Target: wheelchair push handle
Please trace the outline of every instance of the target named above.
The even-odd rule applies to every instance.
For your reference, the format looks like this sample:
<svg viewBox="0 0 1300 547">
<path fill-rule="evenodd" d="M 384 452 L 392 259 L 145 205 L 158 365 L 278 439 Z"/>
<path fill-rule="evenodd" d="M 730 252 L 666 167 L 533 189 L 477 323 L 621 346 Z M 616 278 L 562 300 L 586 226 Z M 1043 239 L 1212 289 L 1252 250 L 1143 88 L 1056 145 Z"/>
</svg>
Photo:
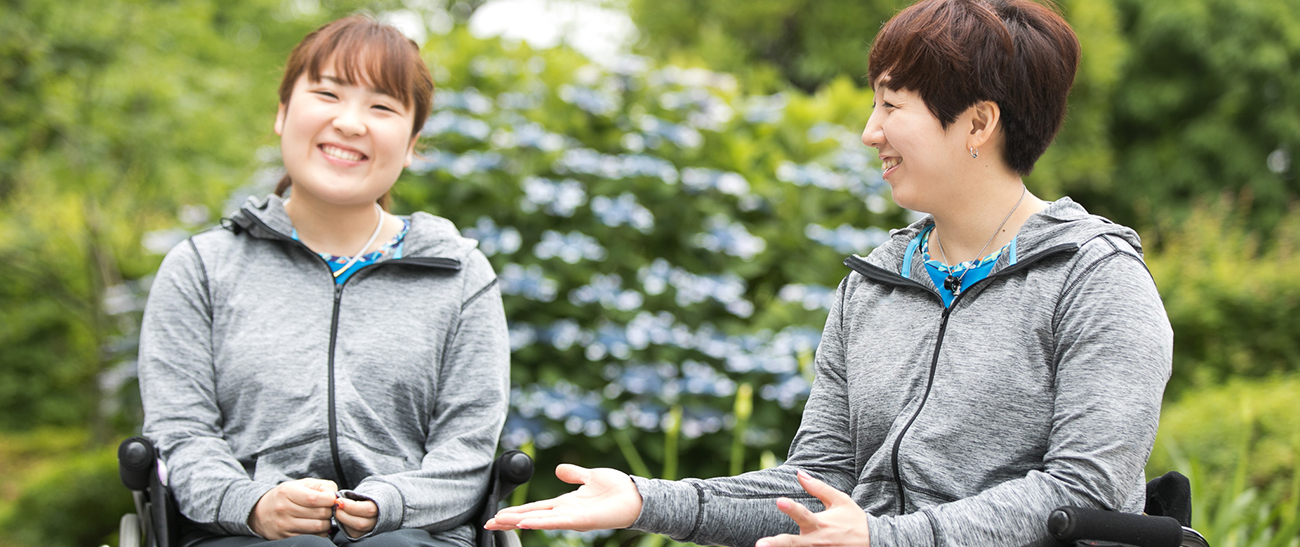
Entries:
<svg viewBox="0 0 1300 547">
<path fill-rule="evenodd" d="M 506 495 L 516 487 L 530 480 L 534 471 L 533 461 L 527 454 L 511 449 L 497 458 L 496 464 L 501 482 L 502 496 Z"/>
<path fill-rule="evenodd" d="M 1054 538 L 1068 545 L 1080 540 L 1092 540 L 1114 542 L 1141 547 L 1180 547 L 1184 540 L 1184 529 L 1176 519 L 1170 517 L 1133 514 L 1076 507 L 1060 507 L 1053 511 L 1048 518 L 1048 529 Z"/>
<path fill-rule="evenodd" d="M 127 488 L 133 491 L 142 491 L 148 489 L 150 482 L 150 474 L 154 468 L 156 456 L 156 452 L 152 444 L 146 439 L 142 437 L 131 437 L 121 443 L 118 450 L 119 470 L 119 475 L 122 482 Z"/>
</svg>

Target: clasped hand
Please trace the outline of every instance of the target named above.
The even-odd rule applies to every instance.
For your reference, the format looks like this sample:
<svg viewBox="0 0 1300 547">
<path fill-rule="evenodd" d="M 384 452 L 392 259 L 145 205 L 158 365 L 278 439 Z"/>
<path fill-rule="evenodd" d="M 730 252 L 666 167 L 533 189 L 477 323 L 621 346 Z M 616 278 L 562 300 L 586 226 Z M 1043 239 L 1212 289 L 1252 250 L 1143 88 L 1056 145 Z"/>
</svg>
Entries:
<svg viewBox="0 0 1300 547">
<path fill-rule="evenodd" d="M 306 478 L 282 483 L 261 496 L 247 520 L 255 533 L 268 540 L 277 540 L 299 535 L 328 536 L 333 516 L 350 537 L 358 537 L 371 531 L 377 523 L 378 508 L 373 501 L 353 500 L 335 496 L 338 489 L 334 481 Z"/>
</svg>

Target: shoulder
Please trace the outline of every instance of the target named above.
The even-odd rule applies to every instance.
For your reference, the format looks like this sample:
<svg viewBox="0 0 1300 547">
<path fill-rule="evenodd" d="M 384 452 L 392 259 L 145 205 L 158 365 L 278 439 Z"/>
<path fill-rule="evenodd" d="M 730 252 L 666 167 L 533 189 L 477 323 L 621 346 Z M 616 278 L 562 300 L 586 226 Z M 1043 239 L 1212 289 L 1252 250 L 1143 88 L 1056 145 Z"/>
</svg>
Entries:
<svg viewBox="0 0 1300 547">
<path fill-rule="evenodd" d="M 405 244 L 407 256 L 435 257 L 450 258 L 464 263 L 472 259 L 472 255 L 477 252 L 478 241 L 463 236 L 452 221 L 429 213 L 416 211 L 409 216 L 410 226 Z"/>
</svg>

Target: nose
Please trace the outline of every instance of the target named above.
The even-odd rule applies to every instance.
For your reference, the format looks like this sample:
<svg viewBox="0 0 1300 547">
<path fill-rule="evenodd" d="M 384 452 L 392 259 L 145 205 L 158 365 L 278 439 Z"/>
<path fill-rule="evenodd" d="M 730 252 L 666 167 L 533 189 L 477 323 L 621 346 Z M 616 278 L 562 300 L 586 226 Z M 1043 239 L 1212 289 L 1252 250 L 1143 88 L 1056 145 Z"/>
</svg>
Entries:
<svg viewBox="0 0 1300 547">
<path fill-rule="evenodd" d="M 862 133 L 862 141 L 865 145 L 878 148 L 884 144 L 885 139 L 882 127 L 877 115 L 877 110 L 873 110 Z"/>
<path fill-rule="evenodd" d="M 351 137 L 364 135 L 367 130 L 363 117 L 355 108 L 343 108 L 333 119 L 332 124 L 336 131 L 345 136 Z"/>
</svg>

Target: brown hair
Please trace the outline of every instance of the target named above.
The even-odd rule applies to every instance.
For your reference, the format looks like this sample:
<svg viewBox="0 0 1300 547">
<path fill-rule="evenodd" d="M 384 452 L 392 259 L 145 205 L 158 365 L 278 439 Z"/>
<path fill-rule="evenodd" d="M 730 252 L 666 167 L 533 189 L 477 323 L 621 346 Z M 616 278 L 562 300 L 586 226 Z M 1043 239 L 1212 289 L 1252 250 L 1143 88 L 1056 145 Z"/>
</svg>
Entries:
<svg viewBox="0 0 1300 547">
<path fill-rule="evenodd" d="M 394 27 L 364 15 L 354 15 L 333 21 L 308 34 L 290 54 L 278 92 L 280 103 L 288 106 L 297 79 L 305 72 L 311 81 L 319 81 L 324 65 L 332 60 L 337 77 L 348 85 L 366 84 L 395 98 L 414 111 L 414 120 L 411 137 L 415 138 L 421 130 L 431 110 L 434 82 L 427 67 L 419 54 L 419 46 Z M 275 194 L 282 196 L 292 183 L 287 173 L 276 186 Z M 376 201 L 385 209 L 389 208 L 390 196 L 386 193 Z"/>
<path fill-rule="evenodd" d="M 981 101 L 994 101 L 1000 108 L 1004 131 L 1004 161 L 1022 176 L 1029 174 L 1058 132 L 1066 115 L 1067 99 L 1079 63 L 1081 46 L 1069 24 L 1054 10 L 1028 0 L 923 0 L 901 11 L 886 23 L 873 42 L 869 58 L 869 78 L 873 89 L 882 75 L 890 76 L 882 85 L 893 90 L 907 89 L 918 93 L 946 130 L 964 110 Z"/>
</svg>

